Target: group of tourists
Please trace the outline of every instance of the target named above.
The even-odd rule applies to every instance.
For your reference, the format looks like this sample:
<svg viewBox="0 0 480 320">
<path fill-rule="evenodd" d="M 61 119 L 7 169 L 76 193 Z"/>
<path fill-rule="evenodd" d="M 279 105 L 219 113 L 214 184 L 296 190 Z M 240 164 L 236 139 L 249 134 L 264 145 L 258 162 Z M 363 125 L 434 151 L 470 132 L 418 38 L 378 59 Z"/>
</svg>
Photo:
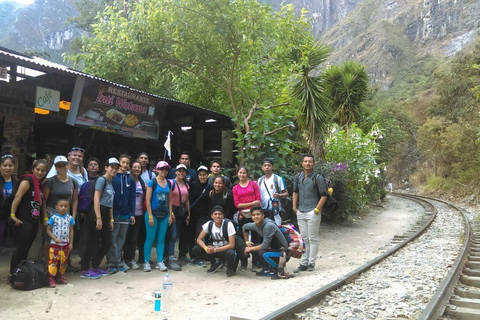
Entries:
<svg viewBox="0 0 480 320">
<path fill-rule="evenodd" d="M 128 153 L 109 158 L 103 165 L 96 157 L 84 162 L 84 149 L 74 146 L 66 156 L 55 156 L 51 170 L 45 160 L 35 160 L 31 173 L 23 175 L 18 182 L 13 175 L 16 159 L 10 154 L 3 154 L 0 159 L 0 202 L 0 238 L 9 217 L 13 226 L 16 249 L 11 258 L 10 273 L 14 274 L 20 261 L 26 259 L 39 229 L 43 223 L 44 256 L 48 261 L 50 288 L 68 281 L 62 277 L 70 263 L 69 255 L 74 241 L 78 244 L 82 279 L 95 279 L 119 272 L 140 269 L 148 273 L 151 269 L 182 271 L 182 263 L 205 267 L 205 260 L 211 263 L 208 273 L 213 273 L 225 266 L 228 277 L 246 269 L 251 255 L 252 271 L 261 276 L 269 276 L 273 279 L 288 278 L 290 274 L 279 272 L 281 259 L 286 257 L 287 239 L 280 229 L 282 200 L 289 196 L 284 179 L 274 173 L 274 162 L 270 158 L 263 160 L 262 169 L 265 174 L 256 181 L 252 180 L 246 167 L 241 165 L 237 171 L 238 182 L 233 186 L 229 178 L 221 174 L 222 164 L 214 159 L 208 168 L 203 164 L 195 170 L 190 167 L 191 158 L 188 152 L 182 152 L 177 165 L 172 168 L 167 161 L 160 161 L 150 170 L 148 153 L 142 152 L 134 160 Z M 315 181 L 314 156 L 306 155 L 302 162 L 303 171 L 294 176 L 292 202 L 300 230 L 306 245 L 306 251 L 296 272 L 314 270 L 318 248 L 321 211 L 327 195 L 325 183 Z M 154 244 L 156 248 L 156 262 L 152 255 Z M 104 269 L 100 265 L 105 258 L 106 262 Z M 174 250 L 178 239 L 178 251 Z"/>
</svg>

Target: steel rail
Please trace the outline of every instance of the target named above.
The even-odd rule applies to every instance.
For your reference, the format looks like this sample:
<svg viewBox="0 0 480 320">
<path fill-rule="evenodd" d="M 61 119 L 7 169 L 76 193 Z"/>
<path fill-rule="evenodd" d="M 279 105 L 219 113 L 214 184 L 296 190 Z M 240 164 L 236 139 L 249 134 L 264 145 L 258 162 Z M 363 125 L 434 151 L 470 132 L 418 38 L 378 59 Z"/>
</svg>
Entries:
<svg viewBox="0 0 480 320">
<path fill-rule="evenodd" d="M 408 236 L 403 240 L 387 251 L 350 272 L 326 285 L 271 313 L 259 319 L 262 320 L 286 319 L 293 318 L 294 313 L 303 312 L 308 308 L 316 304 L 332 291 L 352 282 L 361 274 L 402 248 L 407 244 L 418 237 L 429 227 L 436 217 L 437 210 L 433 204 L 422 198 L 412 195 L 392 193 L 392 195 L 414 201 L 425 207 L 425 212 L 423 217 L 416 224 L 422 223 L 419 229 L 408 232 Z M 233 316 L 229 318 L 233 320 L 245 319 Z"/>
<path fill-rule="evenodd" d="M 454 263 L 432 298 L 423 311 L 418 319 L 438 319 L 444 313 L 447 302 L 453 294 L 455 287 L 459 280 L 468 257 L 468 253 L 472 237 L 472 230 L 470 222 L 464 210 L 449 201 L 439 200 L 435 201 L 443 202 L 461 213 L 463 217 L 465 225 L 465 237 L 458 255 Z"/>
</svg>

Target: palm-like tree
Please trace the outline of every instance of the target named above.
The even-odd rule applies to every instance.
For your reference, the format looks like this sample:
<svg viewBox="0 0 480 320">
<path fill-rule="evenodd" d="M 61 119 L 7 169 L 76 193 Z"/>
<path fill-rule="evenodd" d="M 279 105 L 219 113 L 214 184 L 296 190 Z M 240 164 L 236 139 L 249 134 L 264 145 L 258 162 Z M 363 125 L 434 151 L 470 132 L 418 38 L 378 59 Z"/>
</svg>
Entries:
<svg viewBox="0 0 480 320">
<path fill-rule="evenodd" d="M 328 126 L 331 120 L 331 112 L 329 108 L 329 101 L 326 95 L 325 84 L 319 70 L 320 65 L 324 63 L 329 55 L 330 50 L 328 46 L 318 41 L 307 51 L 293 50 L 291 59 L 301 66 L 301 74 L 294 82 L 292 88 L 292 95 L 300 101 L 300 113 L 296 120 L 299 127 L 305 135 L 306 139 L 314 153 L 323 156 L 323 138 L 328 129 Z"/>
<path fill-rule="evenodd" d="M 331 66 L 326 69 L 323 75 L 325 80 L 327 94 L 330 98 L 330 102 L 333 113 L 334 121 L 339 125 L 346 128 L 347 132 L 351 125 L 357 120 L 361 110 L 361 105 L 368 93 L 368 77 L 364 66 L 353 61 L 346 61 L 343 65 L 337 66 Z"/>
</svg>

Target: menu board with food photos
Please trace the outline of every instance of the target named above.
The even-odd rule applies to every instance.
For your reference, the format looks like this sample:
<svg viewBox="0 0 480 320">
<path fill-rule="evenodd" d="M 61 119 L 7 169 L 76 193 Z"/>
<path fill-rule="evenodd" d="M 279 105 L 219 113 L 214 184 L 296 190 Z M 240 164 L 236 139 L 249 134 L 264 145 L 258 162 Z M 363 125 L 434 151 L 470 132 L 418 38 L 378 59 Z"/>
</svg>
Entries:
<svg viewBox="0 0 480 320">
<path fill-rule="evenodd" d="M 116 133 L 125 136 L 135 138 L 158 139 L 159 133 L 159 121 L 154 116 L 157 108 L 158 100 L 154 97 L 145 95 L 138 92 L 116 86 L 111 84 L 98 81 L 94 81 L 89 84 L 85 84 L 80 101 L 75 124 L 88 127 L 106 132 Z"/>
</svg>

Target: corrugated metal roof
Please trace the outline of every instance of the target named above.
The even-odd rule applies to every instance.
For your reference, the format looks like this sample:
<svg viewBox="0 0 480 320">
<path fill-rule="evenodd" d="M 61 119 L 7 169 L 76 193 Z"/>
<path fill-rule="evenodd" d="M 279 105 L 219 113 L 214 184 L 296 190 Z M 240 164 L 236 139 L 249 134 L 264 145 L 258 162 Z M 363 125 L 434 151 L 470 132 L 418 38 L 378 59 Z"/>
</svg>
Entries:
<svg viewBox="0 0 480 320">
<path fill-rule="evenodd" d="M 120 87 L 131 90 L 135 92 L 154 97 L 186 105 L 203 110 L 209 112 L 217 114 L 220 116 L 230 118 L 229 116 L 216 111 L 211 110 L 188 103 L 184 102 L 174 99 L 156 95 L 132 88 L 126 85 L 118 84 L 102 78 L 79 71 L 73 69 L 69 67 L 53 62 L 44 59 L 39 57 L 32 57 L 0 46 L 0 59 L 1 55 L 18 60 L 30 63 L 48 69 L 52 69 L 57 71 L 85 77 L 101 81 Z"/>
</svg>

